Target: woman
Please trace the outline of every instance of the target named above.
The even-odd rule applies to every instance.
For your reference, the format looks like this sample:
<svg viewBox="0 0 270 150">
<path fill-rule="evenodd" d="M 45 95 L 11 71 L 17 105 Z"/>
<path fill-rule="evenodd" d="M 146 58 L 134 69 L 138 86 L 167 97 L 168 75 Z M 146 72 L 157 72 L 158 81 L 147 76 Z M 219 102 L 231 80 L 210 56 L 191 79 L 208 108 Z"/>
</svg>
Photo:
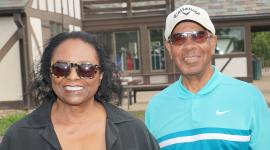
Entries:
<svg viewBox="0 0 270 150">
<path fill-rule="evenodd" d="M 22 120 L 16 123 L 9 129 L 4 137 L 0 147 L 1 150 L 47 150 L 51 149 L 76 150 L 126 150 L 130 149 L 135 150 L 154 150 L 159 148 L 154 139 L 142 122 L 107 102 L 112 98 L 113 93 L 120 96 L 121 92 L 121 88 L 117 74 L 114 67 L 110 61 L 106 58 L 104 50 L 99 47 L 94 37 L 88 33 L 82 32 L 72 32 L 70 33 L 62 33 L 51 39 L 42 56 L 39 70 L 33 85 L 33 94 L 35 99 L 42 102 L 41 106 Z"/>
</svg>

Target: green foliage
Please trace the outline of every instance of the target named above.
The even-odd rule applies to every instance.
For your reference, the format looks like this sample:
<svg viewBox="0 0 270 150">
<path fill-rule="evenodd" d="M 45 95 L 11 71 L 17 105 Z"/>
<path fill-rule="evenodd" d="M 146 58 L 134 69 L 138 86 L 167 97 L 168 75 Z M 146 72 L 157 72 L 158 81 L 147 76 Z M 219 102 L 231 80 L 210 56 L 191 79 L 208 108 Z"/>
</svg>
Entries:
<svg viewBox="0 0 270 150">
<path fill-rule="evenodd" d="M 266 66 L 270 66 L 270 32 L 255 32 L 253 33 L 252 34 L 252 51 L 256 57 L 260 57 L 261 58 L 264 60 L 264 65 Z"/>
<path fill-rule="evenodd" d="M 130 111 L 131 114 L 140 119 L 143 121 L 144 121 L 144 117 L 145 113 L 144 111 Z"/>
<path fill-rule="evenodd" d="M 0 136 L 2 136 L 6 133 L 5 132 L 12 124 L 21 119 L 27 114 L 25 113 L 17 113 L 15 114 L 11 114 L 6 116 L 2 118 L 0 118 Z"/>
</svg>

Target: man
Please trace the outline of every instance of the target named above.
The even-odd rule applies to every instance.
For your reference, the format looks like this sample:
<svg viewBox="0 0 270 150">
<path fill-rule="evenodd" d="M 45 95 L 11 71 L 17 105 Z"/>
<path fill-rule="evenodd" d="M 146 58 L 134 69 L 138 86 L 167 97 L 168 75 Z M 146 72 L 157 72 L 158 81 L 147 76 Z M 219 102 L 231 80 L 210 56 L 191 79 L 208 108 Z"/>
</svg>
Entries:
<svg viewBox="0 0 270 150">
<path fill-rule="evenodd" d="M 205 150 L 246 150 L 250 149 L 257 150 L 270 150 L 270 113 L 262 94 L 258 89 L 250 84 L 246 83 L 224 75 L 211 65 L 211 61 L 214 53 L 217 42 L 214 25 L 212 23 L 207 12 L 201 8 L 189 5 L 184 5 L 169 14 L 166 20 L 165 35 L 166 42 L 165 45 L 169 53 L 171 58 L 177 66 L 181 75 L 178 81 L 177 81 L 152 98 L 147 108 L 145 121 L 147 126 L 156 138 L 162 150 L 196 150 L 200 149 Z"/>
</svg>

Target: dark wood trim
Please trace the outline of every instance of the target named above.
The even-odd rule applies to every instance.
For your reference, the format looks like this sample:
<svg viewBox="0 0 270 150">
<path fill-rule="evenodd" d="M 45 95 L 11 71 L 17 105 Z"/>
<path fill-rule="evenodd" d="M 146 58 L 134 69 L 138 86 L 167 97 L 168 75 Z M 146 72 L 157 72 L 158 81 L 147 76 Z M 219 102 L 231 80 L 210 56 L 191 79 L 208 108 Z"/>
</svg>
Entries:
<svg viewBox="0 0 270 150">
<path fill-rule="evenodd" d="M 24 109 L 24 102 L 22 100 L 19 100 L 15 101 L 0 101 L 0 109 Z"/>
<path fill-rule="evenodd" d="M 270 14 L 253 14 L 251 15 L 236 15 L 220 16 L 211 16 L 211 19 L 214 21 L 228 22 L 235 21 L 242 21 L 240 22 L 245 21 L 260 20 L 268 19 L 270 18 Z"/>
<path fill-rule="evenodd" d="M 75 4 L 75 0 L 72 0 L 73 4 L 73 17 L 76 18 L 76 13 Z"/>
<path fill-rule="evenodd" d="M 63 14 L 52 12 L 46 11 L 42 11 L 30 8 L 26 9 L 26 10 L 29 18 L 30 17 L 35 17 L 41 19 L 42 21 L 47 20 L 56 22 L 61 23 L 64 21 L 65 24 L 71 24 L 77 26 L 81 26 L 81 20 L 77 19 L 74 17 L 73 17 Z"/>
<path fill-rule="evenodd" d="M 224 70 L 230 62 L 232 59 L 232 58 L 231 56 L 223 66 L 220 71 L 221 72 L 225 71 Z"/>
<path fill-rule="evenodd" d="M 127 17 L 131 17 L 132 15 L 132 9 L 131 0 L 128 0 L 127 3 L 127 9 L 126 7 L 127 11 Z M 118 11 L 119 11 L 119 10 L 118 9 Z"/>
<path fill-rule="evenodd" d="M 16 6 L 12 7 L 5 7 L 1 8 L 0 12 L 0 16 L 12 16 L 14 12 L 15 13 L 24 13 L 24 6 Z"/>
<path fill-rule="evenodd" d="M 83 1 L 83 4 L 86 5 L 101 4 L 107 4 L 120 3 L 124 1 L 122 0 L 96 0 L 94 1 Z"/>
<path fill-rule="evenodd" d="M 237 77 L 235 78 L 243 81 L 248 82 L 250 83 L 254 81 L 253 80 L 252 77 Z"/>
<path fill-rule="evenodd" d="M 154 0 L 158 3 L 152 3 L 148 5 L 136 5 L 140 3 L 150 1 L 148 0 L 124 0 L 126 1 L 120 0 L 122 1 L 116 0 L 92 0 L 90 1 L 82 1 L 84 7 L 82 7 L 82 8 L 84 12 L 82 16 L 83 19 L 88 19 L 92 20 L 99 19 L 103 20 L 106 19 L 110 19 L 115 18 L 113 19 L 122 18 L 132 18 L 137 16 L 144 17 L 149 16 L 147 17 L 160 16 L 166 16 L 168 13 L 168 8 L 170 8 L 173 6 L 169 6 L 172 4 L 170 0 Z M 93 5 L 95 5 L 100 6 L 109 4 L 113 4 L 111 3 L 119 4 L 124 2 L 125 6 L 121 7 L 114 5 L 113 5 L 99 9 L 97 8 L 92 8 L 88 6 Z M 157 2 L 163 2 L 162 4 Z"/>
<path fill-rule="evenodd" d="M 252 81 L 253 77 L 253 70 L 252 59 L 253 61 L 252 54 L 252 47 L 251 42 L 252 44 L 251 37 L 251 26 L 247 24 L 246 26 L 245 24 L 245 47 L 247 54 L 247 68 L 248 66 L 247 70 L 248 76 L 249 77 L 252 79 L 249 81 Z"/>
<path fill-rule="evenodd" d="M 143 24 L 143 25 L 147 25 L 148 29 L 150 27 L 163 27 L 166 18 L 164 17 L 159 17 L 139 17 L 135 18 L 135 17 L 127 19 L 121 18 L 122 19 L 117 19 L 99 20 L 92 21 L 90 20 L 83 20 L 82 23 L 82 28 L 84 31 L 91 32 L 99 32 L 110 31 L 115 32 L 121 30 L 126 30 L 134 28 L 132 29 L 138 29 L 139 26 Z"/>
<path fill-rule="evenodd" d="M 150 42 L 149 35 L 149 34 L 147 26 L 143 25 L 140 26 L 140 31 L 138 40 L 140 40 L 140 67 L 142 72 L 140 73 L 145 74 L 150 74 L 150 69 L 151 71 L 150 67 L 149 62 L 150 64 L 149 57 L 149 53 L 148 49 L 150 49 L 148 42 L 149 40 Z"/>
<path fill-rule="evenodd" d="M 29 95 L 25 94 L 26 92 L 27 94 L 28 85 L 29 87 L 30 77 L 31 71 L 29 63 L 29 53 L 27 50 L 27 41 L 26 34 L 25 21 L 23 20 L 23 16 L 20 14 L 14 14 L 13 17 L 14 17 L 14 21 L 18 28 L 19 32 L 18 36 L 19 38 L 20 59 L 21 70 L 22 82 L 22 88 L 24 107 L 28 109 L 32 108 L 31 107 L 31 103 Z"/>
<path fill-rule="evenodd" d="M 215 53 L 214 58 L 228 58 L 241 57 L 246 57 L 247 55 L 247 53 L 245 52 L 241 52 L 237 53 L 233 53 L 221 55 L 216 54 Z"/>
<path fill-rule="evenodd" d="M 18 29 L 9 39 L 4 45 L 1 49 L 0 52 L 0 63 L 1 61 L 9 51 L 16 42 L 17 42 L 18 38 Z"/>
</svg>

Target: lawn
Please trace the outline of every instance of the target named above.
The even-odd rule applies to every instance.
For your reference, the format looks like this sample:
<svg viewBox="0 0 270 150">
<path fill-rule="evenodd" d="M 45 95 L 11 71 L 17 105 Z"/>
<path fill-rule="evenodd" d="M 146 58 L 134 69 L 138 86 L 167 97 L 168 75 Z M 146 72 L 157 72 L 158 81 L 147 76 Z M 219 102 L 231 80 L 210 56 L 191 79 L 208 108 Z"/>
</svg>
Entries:
<svg viewBox="0 0 270 150">
<path fill-rule="evenodd" d="M 0 118 L 0 136 L 3 136 L 8 127 L 9 127 L 14 123 L 24 117 L 27 114 L 24 112 L 19 112 L 21 113 L 10 114 L 4 117 Z"/>
<path fill-rule="evenodd" d="M 145 112 L 143 111 L 129 111 L 129 113 L 130 113 L 136 117 L 142 120 L 143 122 L 144 120 Z"/>
</svg>

